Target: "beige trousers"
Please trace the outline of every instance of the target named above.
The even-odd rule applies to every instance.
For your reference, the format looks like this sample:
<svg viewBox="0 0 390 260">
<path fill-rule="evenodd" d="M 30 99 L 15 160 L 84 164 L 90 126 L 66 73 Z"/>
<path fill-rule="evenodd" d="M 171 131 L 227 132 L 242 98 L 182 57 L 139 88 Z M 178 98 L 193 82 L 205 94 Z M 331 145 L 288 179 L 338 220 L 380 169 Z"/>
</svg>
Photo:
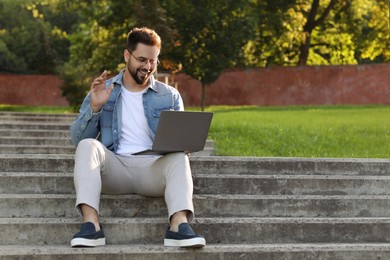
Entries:
<svg viewBox="0 0 390 260">
<path fill-rule="evenodd" d="M 105 146 L 95 139 L 84 139 L 78 145 L 75 156 L 74 181 L 77 196 L 76 207 L 78 208 L 80 204 L 86 204 L 92 207 L 99 213 L 100 194 L 137 194 L 152 197 L 163 197 L 164 195 L 168 210 L 168 217 L 170 217 L 176 212 L 184 210 L 190 210 L 189 221 L 192 220 L 194 213 L 192 198 L 193 190 L 193 185 L 191 171 L 188 156 L 183 153 L 173 153 L 162 156 L 138 155 L 136 156 L 118 155 L 108 150 Z"/>
</svg>

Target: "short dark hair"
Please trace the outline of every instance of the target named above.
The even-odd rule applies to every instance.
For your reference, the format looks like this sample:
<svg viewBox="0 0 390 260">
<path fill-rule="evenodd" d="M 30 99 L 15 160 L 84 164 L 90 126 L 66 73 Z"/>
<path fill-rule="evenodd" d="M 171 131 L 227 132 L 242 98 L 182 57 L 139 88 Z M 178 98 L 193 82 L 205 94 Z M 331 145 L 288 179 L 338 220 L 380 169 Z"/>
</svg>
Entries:
<svg viewBox="0 0 390 260">
<path fill-rule="evenodd" d="M 146 27 L 143 27 L 139 28 L 135 28 L 130 31 L 127 36 L 126 50 L 127 49 L 131 51 L 134 51 L 139 43 L 140 43 L 151 46 L 155 46 L 161 49 L 161 39 L 159 35 L 152 29 Z"/>
</svg>

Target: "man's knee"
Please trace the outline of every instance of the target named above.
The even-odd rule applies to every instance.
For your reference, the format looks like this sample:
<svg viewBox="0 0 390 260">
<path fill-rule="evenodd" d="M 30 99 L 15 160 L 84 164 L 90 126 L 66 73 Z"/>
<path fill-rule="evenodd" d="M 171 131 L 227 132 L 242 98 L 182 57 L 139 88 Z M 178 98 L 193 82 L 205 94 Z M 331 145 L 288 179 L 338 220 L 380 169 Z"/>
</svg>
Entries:
<svg viewBox="0 0 390 260">
<path fill-rule="evenodd" d="M 95 139 L 89 138 L 88 139 L 84 139 L 80 141 L 77 147 L 75 155 L 75 159 L 82 159 L 84 160 L 88 158 L 93 159 L 91 158 L 97 157 L 101 159 L 105 156 L 103 156 L 104 152 L 104 149 L 101 143 Z"/>
<path fill-rule="evenodd" d="M 188 157 L 185 153 L 181 152 L 175 152 L 177 153 L 172 153 L 165 155 L 170 161 L 181 162 L 186 162 L 188 161 Z"/>
<path fill-rule="evenodd" d="M 191 172 L 189 160 L 188 156 L 184 153 L 180 152 L 176 153 L 171 153 L 167 155 L 164 156 L 164 166 L 163 166 L 169 174 L 171 174 L 175 175 L 175 173 L 179 174 L 179 176 L 182 175 L 191 175 Z"/>
<path fill-rule="evenodd" d="M 92 147 L 96 147 L 101 143 L 95 139 L 91 138 L 86 138 L 88 139 L 84 139 L 80 141 L 77 147 L 77 149 L 80 149 Z"/>
</svg>

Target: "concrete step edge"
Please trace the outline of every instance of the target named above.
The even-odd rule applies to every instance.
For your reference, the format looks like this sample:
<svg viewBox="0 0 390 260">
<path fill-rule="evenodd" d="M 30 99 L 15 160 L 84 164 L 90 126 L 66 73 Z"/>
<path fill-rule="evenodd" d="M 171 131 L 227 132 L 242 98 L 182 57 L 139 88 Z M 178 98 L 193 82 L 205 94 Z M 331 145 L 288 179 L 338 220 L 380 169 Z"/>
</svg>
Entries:
<svg viewBox="0 0 390 260">
<path fill-rule="evenodd" d="M 384 165 L 390 167 L 390 159 L 372 158 L 350 158 L 346 159 L 342 158 L 310 158 L 288 157 L 256 157 L 234 156 L 210 156 L 212 157 L 194 159 L 193 162 L 199 161 L 213 163 L 217 166 L 218 164 L 233 163 L 244 164 L 253 163 L 266 163 L 271 165 L 281 163 L 287 163 L 289 164 L 294 163 L 301 167 L 303 163 L 309 163 L 314 166 L 316 164 L 330 164 L 334 166 L 338 164 L 341 165 L 347 165 L 366 164 L 370 166 L 372 165 L 375 166 L 376 164 L 380 165 Z M 50 156 L 44 155 L 39 155 L 28 157 L 21 155 L 14 154 L 12 155 L 0 155 L 0 159 L 7 158 L 5 159 L 13 158 L 18 159 L 22 158 L 27 159 L 35 159 L 39 158 L 50 159 L 68 159 L 69 157 L 62 158 L 55 155 Z"/>
<path fill-rule="evenodd" d="M 10 123 L 6 122 L 8 123 L 1 123 L 0 126 L 0 130 L 9 130 L 7 131 L 13 130 L 11 131 L 18 130 L 50 130 L 54 131 L 56 130 L 65 131 L 65 130 L 69 131 L 69 124 L 58 124 L 60 123 L 54 124 L 46 124 L 38 123 L 32 124 L 34 123 L 24 124 L 14 124 Z"/>
<path fill-rule="evenodd" d="M 16 144 L 18 145 L 12 144 L 1 144 L 0 142 L 0 149 L 5 148 L 3 149 L 10 148 L 18 149 L 29 148 L 34 148 L 38 151 L 41 149 L 47 148 L 60 149 L 65 149 L 63 150 L 70 149 L 76 149 L 74 146 L 70 145 L 65 145 L 63 146 L 46 144 L 44 145 L 33 145 L 35 144 L 27 145 L 22 145 Z M 33 153 L 27 153 L 24 155 L 28 156 L 29 154 L 33 154 Z"/>
<path fill-rule="evenodd" d="M 351 159 L 347 160 L 343 159 L 318 159 L 286 158 L 259 158 L 237 157 L 209 156 L 190 156 L 191 169 L 195 169 L 200 173 L 246 174 L 261 175 L 261 174 L 284 175 L 304 174 L 307 175 L 335 175 L 339 174 L 346 175 L 390 175 L 390 159 Z M 5 171 L 28 171 L 33 168 L 36 171 L 51 171 L 70 172 L 74 165 L 73 154 L 14 154 L 0 154 L 0 167 Z"/>
<path fill-rule="evenodd" d="M 209 174 L 194 172 L 193 173 L 194 178 L 211 179 L 245 179 L 268 180 L 341 180 L 350 180 L 373 181 L 390 181 L 390 176 L 374 175 L 345 175 L 341 174 L 333 175 L 306 175 L 302 174 L 290 175 L 273 175 L 267 174 L 263 175 L 245 174 L 236 174 L 232 173 L 226 174 L 219 174 L 221 173 L 213 174 L 214 173 Z M 12 177 L 16 178 L 33 177 L 40 177 L 44 178 L 51 177 L 55 178 L 56 177 L 64 178 L 65 177 L 69 178 L 73 178 L 73 173 L 71 172 L 66 173 L 48 172 L 0 172 L 0 177 Z"/>
<path fill-rule="evenodd" d="M 192 195 L 194 200 L 257 200 L 286 200 L 290 201 L 295 200 L 314 200 L 312 201 L 321 200 L 360 200 L 364 201 L 379 200 L 390 200 L 390 194 L 386 195 L 300 195 L 258 195 L 236 194 L 196 194 Z M 51 200 L 62 199 L 60 200 L 69 199 L 74 200 L 77 196 L 74 194 L 38 194 L 26 193 L 24 194 L 0 194 L 0 200 L 9 200 L 13 199 L 24 200 L 49 199 Z M 113 200 L 111 199 L 120 200 L 163 200 L 163 197 L 145 197 L 141 195 L 134 194 L 118 195 L 101 194 L 101 200 Z"/>
<path fill-rule="evenodd" d="M 27 126 L 31 125 L 34 126 L 65 126 L 70 127 L 70 123 L 69 122 L 61 121 L 57 121 L 59 120 L 54 121 L 44 122 L 44 125 L 43 122 L 35 121 L 30 121 L 26 122 L 20 121 L 10 121 L 12 120 L 2 121 L 0 120 L 2 126 Z M 46 128 L 41 128 L 42 130 Z M 3 127 L 0 129 L 4 129 Z"/>
<path fill-rule="evenodd" d="M 204 194 L 194 194 L 193 199 L 198 217 L 268 217 L 339 217 L 390 217 L 389 213 L 385 208 L 389 207 L 390 195 L 372 196 L 286 196 L 280 195 L 272 196 L 220 194 L 216 195 Z M 7 194 L 0 194 L 0 204 L 4 211 L 0 212 L 0 217 L 34 218 L 77 217 L 74 205 L 77 198 L 74 194 L 55 195 L 51 194 L 25 194 L 21 195 Z M 164 198 L 149 198 L 136 195 L 102 195 L 100 200 L 101 208 L 101 217 L 117 217 L 121 218 L 144 217 L 160 217 L 166 215 L 166 206 Z M 116 206 L 112 206 L 114 202 Z"/>
<path fill-rule="evenodd" d="M 71 140 L 70 136 L 57 137 L 55 136 L 50 137 L 36 136 L 7 136 L 5 137 L 0 137 L 0 145 L 9 145 L 11 141 L 12 142 L 18 143 L 14 145 L 16 146 L 20 146 L 20 147 L 33 145 L 34 146 L 38 147 L 45 146 L 45 143 L 56 142 L 54 143 L 62 142 L 66 142 L 70 144 L 67 144 L 73 147 L 75 146 L 71 145 Z M 205 145 L 204 150 L 212 150 L 214 149 L 213 142 L 211 141 L 206 141 Z M 42 144 L 26 144 L 23 142 L 30 142 L 32 141 L 36 142 L 41 141 Z M 61 148 L 65 146 L 61 144 L 62 145 L 52 145 Z"/>
<path fill-rule="evenodd" d="M 214 178 L 223 179 L 261 179 L 268 180 L 266 179 L 279 180 L 372 180 L 377 181 L 386 180 L 390 180 L 390 176 L 386 175 L 346 175 L 342 174 L 328 175 L 327 174 L 319 175 L 296 174 L 286 175 L 258 174 L 260 175 L 252 174 L 238 174 L 230 173 L 224 174 L 216 173 L 218 174 L 212 173 L 208 174 L 201 172 L 193 172 L 193 176 L 199 178 L 206 178 L 210 179 Z M 65 178 L 63 177 L 73 178 L 73 172 L 8 172 L 4 172 L 0 171 L 0 177 L 13 177 L 17 178 L 30 177 L 56 177 Z M 67 154 L 62 154 L 65 156 L 70 156 Z"/>
<path fill-rule="evenodd" d="M 23 141 L 36 140 L 48 141 L 53 140 L 57 141 L 60 140 L 65 140 L 69 141 L 71 140 L 70 136 L 68 137 L 33 137 L 28 137 L 30 136 L 24 137 L 12 137 L 8 136 L 6 137 L 0 137 L 0 144 L 1 142 L 1 141 L 6 139 L 7 140 L 17 140 L 21 142 Z"/>
<path fill-rule="evenodd" d="M 220 224 L 251 224 L 255 225 L 260 224 L 337 224 L 390 224 L 390 217 L 337 217 L 333 218 L 325 217 L 252 217 L 218 217 L 214 218 L 201 217 L 194 219 L 194 223 L 198 225 L 207 224 L 219 225 Z M 23 225 L 28 225 L 33 224 L 38 225 L 53 224 L 57 225 L 66 224 L 80 224 L 80 218 L 0 218 L 0 225 L 8 225 L 12 224 Z M 167 224 L 167 218 L 124 218 L 106 217 L 101 219 L 102 224 L 118 225 L 129 224 Z"/>
<path fill-rule="evenodd" d="M 220 194 L 216 195 L 204 194 L 194 194 L 193 199 L 197 217 L 268 217 L 345 217 L 390 217 L 388 209 L 390 205 L 390 195 L 374 196 L 287 196 L 280 195 L 272 196 Z M 20 195 L 8 194 L 1 194 L 0 199 L 0 204 L 3 209 L 0 213 L 0 217 L 28 218 L 78 217 L 75 207 L 76 196 L 72 194 L 61 195 L 29 194 Z M 128 218 L 137 217 L 161 217 L 166 215 L 166 206 L 164 198 L 148 198 L 136 195 L 102 195 L 100 201 L 101 209 L 100 214 L 101 218 L 110 217 Z"/>
<path fill-rule="evenodd" d="M 383 165 L 390 167 L 390 159 L 370 158 L 351 158 L 347 159 L 329 158 L 305 158 L 276 157 L 275 158 L 269 157 L 252 157 L 230 156 L 210 156 L 212 157 L 192 159 L 195 162 L 199 161 L 204 162 L 215 163 L 216 167 L 218 164 L 233 163 L 245 164 L 252 163 L 266 163 L 270 164 L 285 163 L 294 163 L 300 165 L 304 163 L 316 164 L 330 164 L 334 165 L 339 164 L 345 165 L 364 164 L 376 166 L 374 164 Z M 20 158 L 27 159 L 69 159 L 70 155 L 62 158 L 57 155 L 48 156 L 46 155 L 36 155 L 30 156 L 13 154 L 11 155 L 0 155 L 0 159 L 7 159 L 11 158 L 20 159 Z"/>
<path fill-rule="evenodd" d="M 211 199 L 236 200 L 305 200 L 371 200 L 375 199 L 380 200 L 390 200 L 390 194 L 384 195 L 300 195 L 258 195 L 236 194 L 194 194 L 193 197 L 195 199 L 204 199 L 202 200 Z M 77 195 L 73 194 L 38 194 L 26 193 L 24 194 L 0 194 L 0 199 L 75 199 Z M 164 198 L 156 197 L 158 198 L 145 197 L 141 195 L 134 194 L 118 195 L 114 195 L 102 194 L 100 199 L 123 199 L 127 200 L 132 199 L 158 200 Z"/>
<path fill-rule="evenodd" d="M 196 218 L 193 222 L 193 226 L 196 231 L 204 235 L 209 243 L 233 244 L 272 243 L 298 243 L 302 242 L 311 243 L 338 243 L 365 243 L 369 242 L 378 243 L 384 243 L 389 242 L 388 231 L 390 224 L 390 218 L 268 218 L 218 218 Z M 0 239 L 3 245 L 11 245 L 15 244 L 26 245 L 37 244 L 35 245 L 55 244 L 60 245 L 67 244 L 70 240 L 69 236 L 58 236 L 58 234 L 74 234 L 79 229 L 81 220 L 77 218 L 0 218 L 0 228 L 1 232 Z M 158 244 L 162 242 L 162 237 L 168 225 L 168 218 L 101 218 L 101 222 L 105 230 L 110 244 L 138 243 L 153 244 Z M 156 232 L 161 235 L 156 236 Z"/>
<path fill-rule="evenodd" d="M 252 157 L 230 156 L 211 156 L 213 157 L 193 159 L 193 161 L 211 162 L 218 163 L 228 163 L 226 162 L 235 163 L 294 163 L 301 164 L 306 162 L 309 163 L 318 163 L 341 164 L 357 164 L 355 163 L 364 164 L 385 164 L 386 166 L 390 166 L 390 159 L 370 158 L 351 158 L 347 159 L 331 158 L 310 158 L 288 157 Z M 24 155 L 0 155 L 0 159 L 7 158 L 17 158 L 34 159 L 38 158 L 57 159 L 62 158 L 55 155 L 50 156 L 44 155 L 38 155 L 26 158 Z M 68 157 L 65 157 L 61 159 L 68 159 Z"/>
<path fill-rule="evenodd" d="M 12 132 L 23 133 L 27 134 L 32 132 L 39 133 L 65 133 L 69 134 L 69 129 L 67 130 L 49 129 L 16 129 Z M 0 133 L 4 133 L 8 132 L 9 134 L 9 131 L 5 129 L 0 129 Z M 12 134 L 11 132 L 10 134 Z"/>
<path fill-rule="evenodd" d="M 32 112 L 28 112 L 10 111 L 0 111 L 0 115 L 6 115 L 25 116 L 37 116 L 54 117 L 58 116 L 63 117 L 71 117 L 76 116 L 79 114 L 77 113 L 46 113 Z"/>
<path fill-rule="evenodd" d="M 341 252 L 384 251 L 390 251 L 390 243 L 277 243 L 275 244 L 208 244 L 202 249 L 197 251 L 204 253 L 218 253 L 241 252 L 324 252 L 337 251 Z M 149 254 L 172 253 L 183 253 L 183 249 L 172 247 L 165 247 L 161 245 L 153 245 L 133 244 L 131 245 L 107 245 L 102 247 L 90 248 L 72 248 L 68 245 L 47 245 L 43 246 L 29 245 L 0 245 L 0 250 L 3 256 L 25 255 L 29 255 L 33 254 L 37 256 L 50 255 L 75 255 L 82 254 L 86 256 L 92 254 L 118 254 L 141 253 Z M 192 250 L 188 251 L 184 250 L 185 253 L 191 253 Z"/>
<path fill-rule="evenodd" d="M 17 118 L 16 117 L 10 118 L 0 117 L 0 122 L 3 123 L 19 123 L 26 124 L 35 123 L 39 123 L 37 122 L 44 124 L 48 123 L 52 123 L 56 122 L 58 123 L 70 125 L 73 121 L 73 119 L 61 118 L 21 118 L 23 117 Z"/>
</svg>

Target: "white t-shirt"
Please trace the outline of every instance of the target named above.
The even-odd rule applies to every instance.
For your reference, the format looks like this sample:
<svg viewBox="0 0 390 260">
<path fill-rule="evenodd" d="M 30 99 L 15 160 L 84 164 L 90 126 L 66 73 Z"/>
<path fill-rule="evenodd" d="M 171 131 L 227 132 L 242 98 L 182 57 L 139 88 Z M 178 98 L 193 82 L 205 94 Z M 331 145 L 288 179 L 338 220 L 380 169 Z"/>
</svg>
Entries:
<svg viewBox="0 0 390 260">
<path fill-rule="evenodd" d="M 123 85 L 121 89 L 122 95 L 122 116 L 121 137 L 119 141 L 119 146 L 116 154 L 131 154 L 148 149 L 151 149 L 153 141 L 151 137 L 149 128 L 145 114 L 143 104 L 143 100 L 142 96 L 145 91 L 135 92 L 131 92 L 126 89 Z"/>
</svg>

